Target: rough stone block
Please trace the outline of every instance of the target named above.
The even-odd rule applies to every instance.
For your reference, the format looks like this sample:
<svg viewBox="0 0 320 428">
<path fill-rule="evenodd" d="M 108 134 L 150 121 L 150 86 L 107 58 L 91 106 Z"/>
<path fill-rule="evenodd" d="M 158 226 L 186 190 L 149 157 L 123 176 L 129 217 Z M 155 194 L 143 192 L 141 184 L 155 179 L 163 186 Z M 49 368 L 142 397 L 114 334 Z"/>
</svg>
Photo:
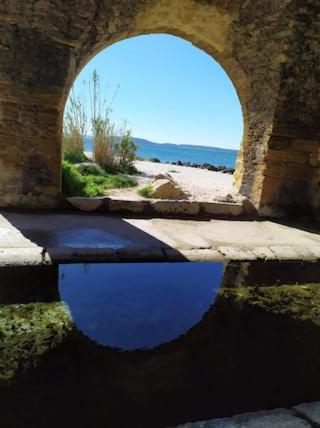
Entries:
<svg viewBox="0 0 320 428">
<path fill-rule="evenodd" d="M 217 248 L 218 251 L 224 255 L 226 259 L 231 260 L 237 260 L 241 261 L 252 260 L 257 260 L 257 256 L 252 252 L 248 250 L 243 249 L 236 247 L 224 247 L 222 246 Z"/>
<path fill-rule="evenodd" d="M 310 428 L 313 426 L 293 413 L 295 412 L 285 409 L 278 409 L 271 411 L 264 411 L 240 414 L 230 418 L 213 419 L 213 420 L 184 424 L 177 428 Z"/>
<path fill-rule="evenodd" d="M 214 215 L 233 216 L 238 216 L 242 214 L 243 214 L 243 209 L 242 204 L 234 203 L 211 202 L 201 202 L 201 210 L 206 214 Z"/>
<path fill-rule="evenodd" d="M 269 248 L 267 247 L 257 247 L 252 250 L 252 251 L 257 257 L 258 259 L 271 260 L 276 260 L 277 258 L 276 254 Z"/>
<path fill-rule="evenodd" d="M 309 420 L 317 426 L 320 426 L 320 401 L 316 401 L 318 402 L 304 403 L 294 407 L 293 410 L 299 415 L 301 415 Z"/>
<path fill-rule="evenodd" d="M 146 205 L 147 204 L 143 201 L 121 200 L 114 199 L 110 198 L 109 203 L 109 211 L 112 212 L 118 212 L 116 211 L 122 212 L 143 213 L 145 209 Z"/>
<path fill-rule="evenodd" d="M 204 261 L 202 262 L 211 261 L 225 261 L 225 257 L 219 252 L 215 250 L 209 249 L 201 249 L 185 250 L 165 249 L 164 251 L 169 261 L 192 261 L 197 262 Z"/>
<path fill-rule="evenodd" d="M 200 205 L 196 202 L 186 201 L 152 201 L 151 204 L 151 208 L 154 213 L 173 215 L 175 214 L 190 215 L 195 215 L 199 214 L 200 209 Z"/>
<path fill-rule="evenodd" d="M 98 210 L 103 204 L 104 200 L 104 198 L 99 198 L 79 197 L 69 197 L 67 199 L 70 204 L 75 207 L 81 211 L 84 211 L 89 212 Z"/>
<path fill-rule="evenodd" d="M 278 260 L 296 260 L 300 258 L 299 254 L 298 253 L 294 247 L 284 246 L 270 246 L 271 251 L 275 254 Z"/>
</svg>

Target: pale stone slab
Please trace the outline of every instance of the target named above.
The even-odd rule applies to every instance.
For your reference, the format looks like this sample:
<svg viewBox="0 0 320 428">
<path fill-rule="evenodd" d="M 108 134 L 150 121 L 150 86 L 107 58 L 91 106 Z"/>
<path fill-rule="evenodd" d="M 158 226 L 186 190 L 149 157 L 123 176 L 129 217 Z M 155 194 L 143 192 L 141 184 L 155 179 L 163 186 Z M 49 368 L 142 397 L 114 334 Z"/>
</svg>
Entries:
<svg viewBox="0 0 320 428">
<path fill-rule="evenodd" d="M 320 259 L 320 246 L 318 245 L 315 246 L 311 245 L 309 246 L 308 247 L 308 248 L 314 255 L 316 259 L 316 260 Z"/>
<path fill-rule="evenodd" d="M 272 251 L 270 248 L 266 247 L 257 247 L 252 249 L 252 252 L 256 255 L 258 259 L 271 260 L 276 260 L 277 258 L 276 254 L 272 252 Z"/>
<path fill-rule="evenodd" d="M 318 402 L 304 403 L 294 407 L 293 409 L 298 413 L 298 416 L 300 414 L 307 418 L 310 422 L 315 423 L 318 427 L 320 424 L 320 401 L 316 401 Z"/>
<path fill-rule="evenodd" d="M 166 249 L 164 251 L 169 261 L 197 261 L 201 262 L 210 261 L 221 261 L 221 262 L 225 261 L 225 257 L 219 252 L 215 250 L 209 249 L 182 250 Z"/>
<path fill-rule="evenodd" d="M 0 246 L 3 248 L 12 248 L 16 247 L 21 248 L 25 248 L 35 246 L 35 244 L 31 241 L 25 237 L 24 237 L 22 233 L 10 225 L 7 227 L 0 227 Z"/>
<path fill-rule="evenodd" d="M 301 245 L 294 247 L 294 248 L 298 255 L 301 260 L 308 261 L 314 261 L 318 259 L 318 257 L 306 246 L 300 246 Z"/>
<path fill-rule="evenodd" d="M 243 214 L 243 209 L 242 204 L 233 203 L 211 202 L 201 202 L 201 207 L 202 211 L 206 214 L 225 215 L 238 216 L 242 214 Z"/>
<path fill-rule="evenodd" d="M 180 425 L 178 428 L 312 428 L 312 425 L 295 415 L 293 411 L 285 409 L 278 409 L 271 411 L 262 411 L 242 414 L 229 418 L 216 419 Z"/>
<path fill-rule="evenodd" d="M 98 198 L 78 197 L 69 197 L 67 199 L 70 204 L 75 207 L 81 211 L 92 212 L 90 211 L 95 211 L 103 205 L 104 198 Z"/>
<path fill-rule="evenodd" d="M 229 260 L 256 260 L 257 256 L 251 252 L 252 251 L 242 249 L 237 247 L 226 247 L 222 247 L 222 246 L 217 248 L 217 250 L 221 253 Z"/>
<path fill-rule="evenodd" d="M 156 213 L 167 214 L 173 214 L 194 215 L 198 215 L 200 210 L 200 205 L 198 202 L 184 201 L 153 201 L 150 205 L 152 210 Z"/>
<path fill-rule="evenodd" d="M 270 246 L 271 251 L 274 252 L 277 257 L 278 260 L 299 260 L 300 256 L 296 250 L 295 247 L 291 246 Z"/>
<path fill-rule="evenodd" d="M 42 247 L 36 248 L 28 248 L 0 249 L 0 266 L 29 266 L 47 264 L 51 264 L 52 262 L 50 255 L 48 253 L 42 254 Z"/>
</svg>

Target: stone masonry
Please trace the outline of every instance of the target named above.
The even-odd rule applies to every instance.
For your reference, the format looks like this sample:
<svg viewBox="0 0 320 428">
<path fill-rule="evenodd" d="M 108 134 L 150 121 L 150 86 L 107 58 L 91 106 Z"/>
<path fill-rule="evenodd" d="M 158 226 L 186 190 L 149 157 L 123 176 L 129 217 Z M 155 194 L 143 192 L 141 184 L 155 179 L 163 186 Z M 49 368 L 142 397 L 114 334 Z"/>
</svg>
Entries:
<svg viewBox="0 0 320 428">
<path fill-rule="evenodd" d="M 1 0 L 0 7 L 0 207 L 56 208 L 61 200 L 61 137 L 64 106 L 71 86 L 83 66 L 98 52 L 116 42 L 137 35 L 153 33 L 167 33 L 183 37 L 216 59 L 229 75 L 237 91 L 243 110 L 244 134 L 235 175 L 235 186 L 252 201 L 260 214 L 269 215 L 303 212 L 319 213 L 320 173 L 320 122 L 319 117 L 320 95 L 320 4 L 317 0 L 78 0 Z"/>
</svg>

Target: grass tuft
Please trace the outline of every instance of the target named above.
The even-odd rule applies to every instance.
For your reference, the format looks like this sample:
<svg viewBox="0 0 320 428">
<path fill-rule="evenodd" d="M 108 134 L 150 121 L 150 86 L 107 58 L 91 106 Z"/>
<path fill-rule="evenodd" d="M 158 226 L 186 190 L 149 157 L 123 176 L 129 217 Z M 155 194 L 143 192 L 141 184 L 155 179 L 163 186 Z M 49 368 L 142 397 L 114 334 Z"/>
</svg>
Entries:
<svg viewBox="0 0 320 428">
<path fill-rule="evenodd" d="M 95 174 L 83 174 L 73 165 L 65 159 L 62 164 L 62 185 L 63 193 L 67 196 L 86 196 L 88 197 L 101 196 L 105 195 L 107 189 L 119 188 L 134 187 L 138 184 L 136 179 L 122 175 L 114 175 L 110 176 L 96 167 Z"/>
<path fill-rule="evenodd" d="M 83 152 L 66 152 L 68 151 L 64 152 L 64 160 L 70 162 L 68 163 L 74 164 L 89 161 L 89 159 L 85 156 Z"/>
<path fill-rule="evenodd" d="M 141 196 L 145 197 L 146 198 L 151 198 L 151 194 L 153 190 L 152 185 L 150 184 L 138 190 L 138 194 Z"/>
</svg>

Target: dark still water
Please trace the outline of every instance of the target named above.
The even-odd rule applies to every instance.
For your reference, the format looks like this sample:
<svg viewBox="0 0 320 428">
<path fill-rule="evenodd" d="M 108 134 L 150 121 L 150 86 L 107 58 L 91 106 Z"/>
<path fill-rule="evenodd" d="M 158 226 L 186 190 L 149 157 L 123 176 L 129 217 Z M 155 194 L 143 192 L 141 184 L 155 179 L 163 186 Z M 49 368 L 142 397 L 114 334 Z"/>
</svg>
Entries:
<svg viewBox="0 0 320 428">
<path fill-rule="evenodd" d="M 253 410 L 283 407 L 320 399 L 320 286 L 317 282 L 304 283 L 302 278 L 318 278 L 320 269 L 317 263 L 306 264 L 254 263 L 213 263 L 87 264 L 24 268 L 0 268 L 0 390 L 1 428 L 73 428 L 102 427 L 123 428 L 172 427 L 188 422 L 222 417 Z"/>
<path fill-rule="evenodd" d="M 62 265 L 59 269 L 59 290 L 61 299 L 67 304 L 71 312 L 72 320 L 80 331 L 99 344 L 121 349 L 128 350 L 143 348 L 151 348 L 163 343 L 175 339 L 186 332 L 201 320 L 208 309 L 213 304 L 221 282 L 223 271 L 223 263 L 198 263 L 190 264 L 179 263 L 175 264 L 112 264 Z"/>
</svg>

